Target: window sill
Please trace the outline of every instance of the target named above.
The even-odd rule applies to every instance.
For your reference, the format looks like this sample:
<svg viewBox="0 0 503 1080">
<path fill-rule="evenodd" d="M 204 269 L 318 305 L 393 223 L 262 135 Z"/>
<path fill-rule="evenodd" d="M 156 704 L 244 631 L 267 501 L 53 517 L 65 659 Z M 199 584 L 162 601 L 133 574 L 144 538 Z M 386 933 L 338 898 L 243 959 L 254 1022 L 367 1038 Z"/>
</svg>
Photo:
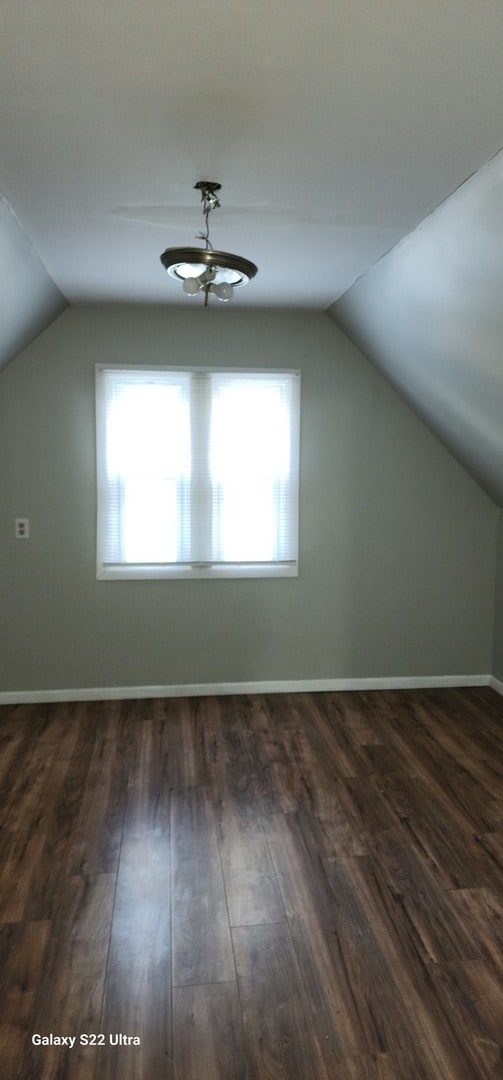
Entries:
<svg viewBox="0 0 503 1080">
<path fill-rule="evenodd" d="M 186 580 L 209 579 L 217 580 L 226 579 L 298 577 L 298 565 L 295 561 L 283 563 L 254 563 L 174 565 L 146 564 L 110 564 L 97 566 L 97 580 L 119 581 L 124 580 Z"/>
</svg>

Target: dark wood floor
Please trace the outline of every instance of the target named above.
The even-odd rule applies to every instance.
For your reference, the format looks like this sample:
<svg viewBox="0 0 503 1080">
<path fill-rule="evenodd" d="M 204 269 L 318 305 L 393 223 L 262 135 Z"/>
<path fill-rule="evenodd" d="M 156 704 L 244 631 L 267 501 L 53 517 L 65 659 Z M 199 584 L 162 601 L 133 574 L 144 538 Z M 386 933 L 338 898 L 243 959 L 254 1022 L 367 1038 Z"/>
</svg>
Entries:
<svg viewBox="0 0 503 1080">
<path fill-rule="evenodd" d="M 488 689 L 411 692 L 336 693 L 3 707 L 0 711 L 1 862 L 0 929 L 0 1074 L 2 1079 L 141 1080 L 481 1080 L 503 1076 L 502 906 L 503 794 L 503 700 Z M 76 1038 L 74 1047 L 32 1045 L 33 1035 Z M 110 1045 L 110 1036 L 139 1037 L 141 1045 Z M 79 1045 L 82 1034 L 103 1036 L 104 1045 Z"/>
</svg>

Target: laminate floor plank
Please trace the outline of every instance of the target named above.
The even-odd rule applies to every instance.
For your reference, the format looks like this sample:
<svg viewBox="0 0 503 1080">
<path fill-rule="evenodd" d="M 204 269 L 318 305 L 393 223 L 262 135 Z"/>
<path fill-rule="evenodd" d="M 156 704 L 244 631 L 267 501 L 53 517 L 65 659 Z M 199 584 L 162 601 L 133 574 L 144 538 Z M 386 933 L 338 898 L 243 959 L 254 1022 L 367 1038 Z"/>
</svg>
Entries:
<svg viewBox="0 0 503 1080">
<path fill-rule="evenodd" d="M 136 719 L 130 711 L 129 722 L 136 733 L 132 743 L 129 765 L 126 802 L 124 814 L 123 831 L 127 837 L 141 837 L 148 834 L 163 835 L 169 834 L 170 804 L 169 800 L 170 792 L 168 776 L 171 744 L 171 739 L 166 729 L 164 704 L 162 700 L 154 699 L 147 714 L 139 707 Z"/>
<path fill-rule="evenodd" d="M 480 876 L 484 878 L 484 884 L 493 889 L 496 895 L 503 901 L 503 831 L 482 834 L 477 838 L 477 843 L 479 859 Z"/>
<path fill-rule="evenodd" d="M 448 893 L 449 904 L 479 953 L 503 982 L 503 902 L 488 888 L 470 890 L 453 890 Z"/>
<path fill-rule="evenodd" d="M 293 761 L 289 761 L 287 747 L 292 741 L 292 737 L 297 729 L 297 721 L 291 706 L 289 695 L 265 695 L 256 701 L 251 702 L 248 719 L 249 730 L 248 741 L 249 752 L 252 760 L 258 769 L 265 768 L 275 763 L 294 765 Z"/>
<path fill-rule="evenodd" d="M 435 965 L 431 970 L 438 1012 L 445 1017 L 445 1023 L 450 1025 L 453 1036 L 458 1042 L 461 1054 L 468 1052 L 472 1065 L 473 1075 L 482 1080 L 498 1080 L 503 1071 L 503 999 L 501 993 L 501 983 L 482 961 L 473 961 L 461 964 Z"/>
<path fill-rule="evenodd" d="M 383 897 L 389 900 L 389 910 L 393 912 L 393 919 L 399 927 L 403 919 L 406 923 L 408 936 L 423 963 L 451 962 L 478 959 L 481 954 L 471 932 L 457 913 L 455 905 L 456 890 L 443 890 L 434 875 L 415 849 L 407 843 L 404 835 L 395 837 L 381 837 L 372 855 L 367 862 L 367 874 L 371 875 Z"/>
<path fill-rule="evenodd" d="M 37 824 L 44 811 L 49 796 L 50 800 L 55 788 L 54 771 L 56 760 L 36 745 L 31 747 L 26 747 L 26 753 L 22 768 L 15 762 L 11 763 L 12 774 L 9 787 L 6 783 L 0 796 L 0 826 L 12 832 L 22 831 L 29 819 Z M 69 766 L 68 761 L 59 762 L 58 778 L 64 775 Z"/>
<path fill-rule="evenodd" d="M 170 846 L 168 829 L 164 835 L 150 832 L 125 839 L 122 845 L 114 906 L 104 1000 L 100 1031 L 106 1033 L 123 1033 L 140 1039 L 140 1045 L 110 1047 L 101 1065 L 99 1080 L 121 1080 L 125 1075 L 130 1080 L 169 1075 L 171 1054 L 171 923 L 170 900 Z"/>
<path fill-rule="evenodd" d="M 73 756 L 68 762 L 54 762 L 52 768 L 53 782 L 61 771 L 62 783 L 58 784 L 56 797 L 52 802 L 44 795 L 44 814 L 51 806 L 51 813 L 44 832 L 44 839 L 37 859 L 34 863 L 29 894 L 25 911 L 25 919 L 53 919 L 58 912 L 63 881 L 72 876 L 72 867 L 74 860 L 74 846 L 78 838 L 76 828 L 88 782 L 88 773 L 94 745 L 94 726 L 86 721 L 78 726 L 78 735 Z M 38 831 L 39 825 L 32 821 L 32 828 Z"/>
<path fill-rule="evenodd" d="M 175 987 L 173 997 L 173 1016 L 174 1080 L 244 1080 L 244 1043 L 241 1010 L 237 986 L 235 982 L 198 986 Z"/>
<path fill-rule="evenodd" d="M 24 1055 L 37 991 L 44 970 L 44 965 L 51 928 L 48 922 L 9 924 L 0 927 L 0 1020 L 1 1075 L 14 1078 Z"/>
<path fill-rule="evenodd" d="M 62 1077 L 80 1080 L 94 1080 L 97 1053 L 92 1046 L 80 1047 L 78 1037 L 82 1034 L 100 1032 L 100 1025 L 115 888 L 115 875 L 100 875 L 93 877 L 75 877 L 67 880 L 62 889 L 59 917 L 53 921 L 45 958 L 44 970 L 38 986 L 31 1020 L 32 1031 L 45 1035 L 53 1034 L 77 1036 L 77 1043 L 71 1048 L 63 1046 L 34 1046 L 28 1041 L 23 1065 L 26 1075 L 51 1080 Z"/>
<path fill-rule="evenodd" d="M 395 810 L 382 796 L 378 782 L 369 773 L 358 776 L 346 777 L 334 781 L 334 791 L 349 818 L 354 824 L 358 834 L 367 847 L 372 846 L 376 837 L 381 833 L 397 828 L 400 824 L 399 816 Z"/>
<path fill-rule="evenodd" d="M 330 915 L 333 909 L 334 899 L 320 855 L 309 846 L 309 839 L 303 831 L 296 815 L 275 814 L 266 825 L 266 834 L 286 913 L 290 917 L 316 915 L 320 917 Z"/>
<path fill-rule="evenodd" d="M 327 1071 L 317 1037 L 312 1025 L 306 989 L 286 922 L 273 925 L 252 927 L 237 927 L 232 930 L 243 1016 L 246 1050 L 244 1080 L 329 1080 L 330 1075 Z"/>
<path fill-rule="evenodd" d="M 483 791 L 493 798 L 501 798 L 503 779 L 503 764 L 480 743 L 480 733 L 478 740 L 475 734 L 464 731 L 461 723 L 453 723 L 452 714 L 445 710 L 438 709 L 430 704 L 429 709 L 423 708 L 421 713 L 423 725 L 433 732 L 436 740 L 446 753 L 451 762 L 460 765 L 469 772 Z"/>
<path fill-rule="evenodd" d="M 204 746 L 203 716 L 206 705 L 205 699 L 195 698 L 166 699 L 157 705 L 158 713 L 163 715 L 163 738 L 166 749 L 166 778 L 169 787 L 178 790 L 204 785 L 207 779 Z"/>
<path fill-rule="evenodd" d="M 0 926 L 0 1015 L 3 1022 L 27 1024 L 33 1009 L 36 991 L 44 969 L 44 962 L 52 925 L 48 922 L 18 924 L 13 923 Z"/>
<path fill-rule="evenodd" d="M 449 888 L 477 887 L 485 884 L 475 841 L 476 823 L 459 811 L 458 799 L 450 801 L 444 790 L 435 782 L 432 786 L 429 775 L 419 771 L 414 758 L 414 771 L 408 777 L 406 772 L 393 772 L 377 784 L 372 783 L 364 795 L 357 787 L 350 792 L 355 800 L 363 801 L 363 815 L 368 824 L 371 819 L 371 807 L 377 804 L 381 817 L 380 823 L 377 819 L 373 835 L 378 836 L 383 832 L 388 832 L 398 825 L 407 833 L 408 842 L 413 844 L 428 862 L 444 887 Z M 390 814 L 388 828 L 383 814 L 384 808 Z M 376 797 L 376 787 L 381 789 Z M 408 747 L 409 757 L 413 753 Z"/>
<path fill-rule="evenodd" d="M 19 730 L 10 730 L 2 725 L 0 737 L 0 815 L 4 821 L 6 795 L 12 796 L 13 778 L 19 774 L 20 766 L 24 769 L 26 765 L 26 743 L 24 733 Z"/>
<path fill-rule="evenodd" d="M 284 906 L 271 856 L 254 797 L 246 792 L 231 793 L 221 790 L 216 793 L 215 810 L 219 843 L 229 916 L 231 926 L 278 922 L 286 918 Z"/>
<path fill-rule="evenodd" d="M 369 1000 L 367 979 L 359 978 L 356 969 L 348 967 L 337 929 L 337 919 L 335 913 L 331 920 L 310 915 L 290 919 L 291 934 L 298 962 L 307 988 L 310 1013 L 310 1023 L 317 1032 L 324 1059 L 329 1070 L 335 1071 L 345 1058 L 378 1055 L 383 1051 L 382 1039 Z"/>
<path fill-rule="evenodd" d="M 460 826 L 465 829 L 476 829 L 482 826 L 487 830 L 497 827 L 502 822 L 503 810 L 503 777 L 498 790 L 491 792 L 483 784 L 481 775 L 483 762 L 475 760 L 479 767 L 479 774 L 477 780 L 472 776 L 470 768 L 466 766 L 466 758 L 458 756 L 454 759 L 442 742 L 441 734 L 444 729 L 437 724 L 434 728 L 425 722 L 424 712 L 420 705 L 415 705 L 413 712 L 418 722 L 415 729 L 416 744 L 420 744 L 419 755 L 422 766 L 431 784 L 436 784 L 437 794 L 450 813 L 455 810 Z"/>
<path fill-rule="evenodd" d="M 462 1046 L 454 1036 L 450 1025 L 432 1004 L 429 975 L 422 965 L 413 965 L 414 949 L 409 944 L 396 914 L 393 918 L 367 858 L 338 862 L 329 859 L 327 871 L 336 901 L 336 914 L 332 924 L 336 929 L 345 963 L 354 981 L 364 995 L 379 1039 L 381 1052 L 388 1053 L 401 1077 L 413 1076 L 419 1080 L 428 1080 L 433 1076 L 444 1077 L 448 1080 L 470 1080 L 473 1075 L 473 1060 L 468 1047 Z"/>
<path fill-rule="evenodd" d="M 333 1075 L 334 1080 L 399 1080 L 399 1075 L 395 1070 L 389 1055 L 383 1054 L 347 1059 L 335 1067 Z"/>
<path fill-rule="evenodd" d="M 351 854 L 357 854 L 365 850 L 362 838 L 358 835 L 355 824 L 344 810 L 335 790 L 337 780 L 345 776 L 352 776 L 357 772 L 361 775 L 368 767 L 367 756 L 358 738 L 354 738 L 351 729 L 346 730 L 341 722 L 339 730 L 335 731 L 334 723 L 327 724 L 327 716 L 323 706 L 326 695 L 318 695 L 315 704 L 310 695 L 296 695 L 292 705 L 292 712 L 296 721 L 294 730 L 290 734 L 291 744 L 286 746 L 287 760 L 283 769 L 286 781 L 281 788 L 280 809 L 287 813 L 300 811 L 317 822 L 321 843 L 325 841 L 328 855 L 346 851 Z M 335 732 L 339 752 L 335 756 L 330 745 Z M 288 783 L 289 772 L 292 768 L 292 763 L 295 767 L 295 784 Z M 334 844 L 337 850 L 329 851 Z M 340 750 L 344 751 L 341 759 Z"/>
<path fill-rule="evenodd" d="M 0 894 L 0 923 L 38 920 L 47 918 L 44 896 L 38 892 L 40 883 L 52 878 L 55 868 L 52 858 L 52 851 L 47 852 L 47 843 L 52 831 L 55 809 L 69 766 L 68 761 L 54 761 L 49 769 L 44 771 L 44 782 L 30 798 L 26 797 L 20 806 L 20 817 L 15 830 L 3 829 L 0 842 L 2 854 L 2 888 Z"/>
<path fill-rule="evenodd" d="M 383 878 L 375 860 L 369 859 L 364 872 L 364 886 L 359 889 L 365 897 L 366 912 L 374 911 L 373 922 L 378 929 L 379 941 L 386 944 L 393 971 L 398 977 L 404 1000 L 410 1000 L 415 1020 L 425 1033 L 429 1045 L 436 1046 L 443 1058 L 445 1075 L 456 1077 L 486 1076 L 478 1048 L 494 1057 L 496 1050 L 495 1033 L 503 1030 L 500 1025 L 503 1002 L 501 981 L 480 958 L 480 950 L 457 915 L 451 901 L 455 894 L 448 892 L 441 898 L 432 883 L 416 881 L 416 888 L 408 896 L 383 888 Z M 477 1017 L 477 1004 L 485 994 L 488 1004 Z M 466 1026 L 458 1024 L 462 1013 L 461 998 L 467 1014 Z M 450 991 L 442 994 L 441 989 L 457 987 L 459 1001 Z M 469 998 L 469 976 L 476 987 Z M 477 1018 L 475 1023 L 468 1024 L 470 1011 Z M 435 911 L 436 917 L 432 919 L 431 910 Z M 407 983 L 411 989 L 406 993 Z"/>
<path fill-rule="evenodd" d="M 328 692 L 322 696 L 326 712 L 330 717 L 335 710 L 350 733 L 353 742 L 362 746 L 385 745 L 387 740 L 382 723 L 382 708 L 379 696 L 373 693 L 367 695 L 358 691 L 343 693 Z"/>
<path fill-rule="evenodd" d="M 249 717 L 250 735 L 247 744 L 250 757 L 255 792 L 265 816 L 278 812 L 294 812 L 305 796 L 305 784 L 299 762 L 297 721 L 287 695 L 269 695 L 258 705 L 252 706 Z"/>
<path fill-rule="evenodd" d="M 368 845 L 360 834 L 355 823 L 351 818 L 338 797 L 329 786 L 321 786 L 314 789 L 309 810 L 302 808 L 296 816 L 302 833 L 309 847 L 315 848 L 322 860 L 332 857 L 343 859 L 366 854 L 368 850 Z"/>
<path fill-rule="evenodd" d="M 0 1075 L 3 1080 L 277 1080 L 494 1080 L 503 1073 L 503 699 L 488 688 L 330 692 L 0 706 Z M 103 1035 L 103 1046 L 33 1046 L 32 1034 Z"/>
<path fill-rule="evenodd" d="M 20 714 L 20 729 L 16 743 L 16 753 L 7 754 L 9 768 L 4 770 L 4 779 L 0 787 L 0 826 L 12 831 L 23 830 L 29 820 L 38 828 L 45 823 L 56 792 L 56 785 L 70 765 L 79 734 L 78 706 L 63 703 L 41 712 L 41 716 Z"/>
<path fill-rule="evenodd" d="M 411 709 L 421 728 L 428 729 L 438 743 L 446 749 L 452 761 L 457 762 L 467 768 L 480 762 L 488 764 L 503 778 L 503 769 L 501 741 L 501 705 L 497 702 L 500 711 L 499 718 L 489 709 L 474 697 L 471 690 L 466 690 L 461 696 L 455 689 L 447 693 L 440 691 L 421 691 L 411 700 Z M 447 735 L 458 748 L 455 753 L 446 742 Z"/>
<path fill-rule="evenodd" d="M 333 776 L 354 777 L 368 770 L 366 758 L 360 740 L 348 720 L 348 716 L 351 712 L 351 705 L 345 702 L 344 695 L 320 695 L 300 695 L 304 706 L 306 719 L 309 726 L 304 725 L 309 737 L 316 746 L 320 759 L 330 766 Z"/>
<path fill-rule="evenodd" d="M 250 749 L 250 732 L 246 725 L 246 719 L 251 708 L 247 703 L 247 699 L 231 695 L 224 698 L 206 698 L 201 704 L 204 738 L 204 749 L 207 777 L 212 789 L 217 792 L 224 789 L 234 795 L 252 792 L 257 774 L 253 767 Z"/>
<path fill-rule="evenodd" d="M 474 733 L 476 738 L 482 719 L 484 729 L 482 736 L 482 744 L 486 744 L 500 755 L 503 753 L 503 732 L 501 722 L 501 697 L 492 689 L 481 687 L 473 687 L 467 689 L 464 694 L 459 688 L 455 688 L 443 699 L 448 703 L 446 708 L 451 708 L 451 699 L 454 707 L 459 706 L 459 713 L 463 726 Z"/>
<path fill-rule="evenodd" d="M 171 839 L 172 873 L 171 877 L 173 985 L 178 986 L 233 981 L 235 972 L 226 899 L 213 805 L 205 788 L 190 788 L 182 792 L 173 792 L 171 798 Z"/>
<path fill-rule="evenodd" d="M 418 791 L 419 799 L 415 811 L 401 822 L 408 838 L 430 867 L 441 886 L 447 889 L 477 888 L 489 884 L 487 877 L 487 868 L 481 859 L 476 838 L 471 832 L 457 829 L 454 816 L 450 818 L 445 816 L 441 805 L 431 800 L 425 791 L 421 796 Z"/>
<path fill-rule="evenodd" d="M 125 731 L 121 711 L 125 708 L 119 703 L 111 703 L 102 722 L 96 730 L 94 745 L 78 815 L 73 831 L 68 870 L 69 875 L 113 873 L 117 869 L 126 801 L 129 764 L 127 725 Z"/>
</svg>

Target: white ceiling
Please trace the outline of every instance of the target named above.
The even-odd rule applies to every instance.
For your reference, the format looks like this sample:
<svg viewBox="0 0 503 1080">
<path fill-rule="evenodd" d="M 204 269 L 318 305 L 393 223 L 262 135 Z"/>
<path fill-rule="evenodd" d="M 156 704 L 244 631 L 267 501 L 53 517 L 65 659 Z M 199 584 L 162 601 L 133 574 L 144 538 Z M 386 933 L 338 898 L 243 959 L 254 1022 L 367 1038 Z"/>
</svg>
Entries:
<svg viewBox="0 0 503 1080">
<path fill-rule="evenodd" d="M 260 266 L 256 280 L 235 294 L 233 306 L 330 308 L 331 314 L 387 376 L 498 504 L 503 506 L 503 260 L 503 155 L 503 3 L 491 0 L 246 0 L 0 0 L 0 368 L 69 304 L 112 302 L 195 304 L 165 272 L 158 258 L 166 246 L 196 245 L 202 221 L 197 179 L 222 182 L 222 207 L 211 216 L 213 246 L 245 255 Z"/>
<path fill-rule="evenodd" d="M 235 304 L 327 308 L 373 263 L 500 148 L 503 138 L 503 6 L 499 0 L 279 0 L 85 0 L 1 0 L 0 15 L 0 187 L 53 280 L 70 302 L 113 301 L 188 303 L 158 260 L 164 247 L 193 243 L 202 223 L 195 181 L 206 178 L 222 182 L 222 208 L 212 216 L 213 245 L 248 256 L 260 266 L 256 281 L 236 295 Z"/>
</svg>

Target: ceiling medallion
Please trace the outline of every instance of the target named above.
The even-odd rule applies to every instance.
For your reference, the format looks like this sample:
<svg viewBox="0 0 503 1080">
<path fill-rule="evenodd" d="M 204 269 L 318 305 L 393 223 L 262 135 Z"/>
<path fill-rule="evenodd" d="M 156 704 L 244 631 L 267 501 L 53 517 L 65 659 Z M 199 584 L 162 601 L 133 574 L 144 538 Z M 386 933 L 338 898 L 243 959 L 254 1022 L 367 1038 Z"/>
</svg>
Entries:
<svg viewBox="0 0 503 1080">
<path fill-rule="evenodd" d="M 254 263 L 240 256 L 225 252 L 214 250 L 209 237 L 209 216 L 211 211 L 221 206 L 217 194 L 221 189 L 221 183 L 206 181 L 198 181 L 193 188 L 201 192 L 202 211 L 205 223 L 205 230 L 198 234 L 197 238 L 205 241 L 205 248 L 183 247 L 166 249 L 160 257 L 161 262 L 171 276 L 182 282 L 183 291 L 191 297 L 204 292 L 204 306 L 208 306 L 208 300 L 210 293 L 222 302 L 229 302 L 232 298 L 234 289 L 247 284 L 257 274 L 257 268 Z"/>
</svg>

